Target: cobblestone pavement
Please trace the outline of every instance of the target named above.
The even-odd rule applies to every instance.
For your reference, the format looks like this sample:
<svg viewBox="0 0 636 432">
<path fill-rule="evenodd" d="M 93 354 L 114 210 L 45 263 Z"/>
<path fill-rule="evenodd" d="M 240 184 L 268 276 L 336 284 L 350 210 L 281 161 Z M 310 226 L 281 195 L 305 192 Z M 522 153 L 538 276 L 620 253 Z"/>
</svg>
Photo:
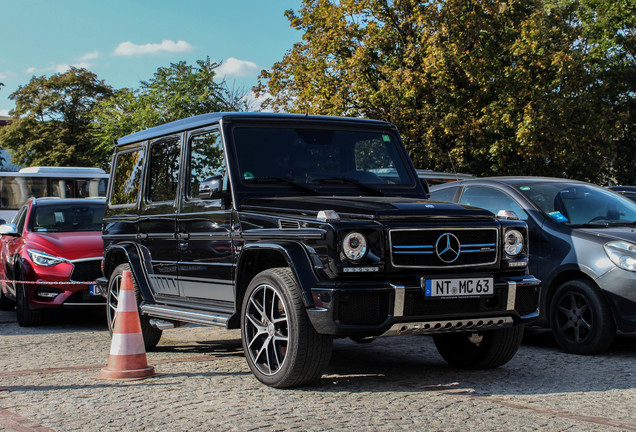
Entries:
<svg viewBox="0 0 636 432">
<path fill-rule="evenodd" d="M 517 356 L 504 367 L 487 371 L 461 371 L 450 368 L 437 353 L 431 339 L 421 336 L 382 339 L 369 344 L 357 344 L 349 340 L 336 340 L 330 366 L 320 382 L 313 386 L 290 390 L 275 390 L 260 384 L 251 374 L 243 356 L 238 332 L 214 328 L 189 326 L 166 331 L 157 351 L 147 353 L 148 361 L 161 375 L 133 382 L 105 381 L 94 378 L 109 359 L 110 339 L 103 318 L 73 314 L 51 320 L 41 327 L 20 328 L 14 320 L 15 313 L 0 312 L 0 430 L 5 431 L 248 431 L 253 430 L 420 431 L 636 431 L 636 336 L 621 336 L 607 354 L 593 357 L 571 355 L 560 352 L 547 332 L 529 331 Z"/>
</svg>

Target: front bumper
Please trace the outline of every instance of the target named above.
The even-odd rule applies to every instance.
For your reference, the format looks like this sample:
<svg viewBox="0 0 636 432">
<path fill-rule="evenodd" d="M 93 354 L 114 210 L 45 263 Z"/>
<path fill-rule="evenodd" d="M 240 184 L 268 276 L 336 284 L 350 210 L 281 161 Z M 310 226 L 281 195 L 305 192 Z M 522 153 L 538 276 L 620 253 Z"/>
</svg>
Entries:
<svg viewBox="0 0 636 432">
<path fill-rule="evenodd" d="M 636 332 L 636 273 L 615 267 L 596 280 L 611 308 L 614 316 L 617 327 L 620 331 L 627 332 Z"/>
<path fill-rule="evenodd" d="M 494 295 L 486 297 L 435 299 L 425 297 L 420 287 L 413 284 L 394 282 L 340 283 L 334 286 L 321 286 L 311 289 L 315 307 L 307 309 L 308 315 L 317 333 L 338 336 L 373 337 L 407 334 L 439 333 L 491 329 L 532 323 L 539 315 L 540 281 L 532 276 L 520 276 L 495 280 Z"/>
</svg>

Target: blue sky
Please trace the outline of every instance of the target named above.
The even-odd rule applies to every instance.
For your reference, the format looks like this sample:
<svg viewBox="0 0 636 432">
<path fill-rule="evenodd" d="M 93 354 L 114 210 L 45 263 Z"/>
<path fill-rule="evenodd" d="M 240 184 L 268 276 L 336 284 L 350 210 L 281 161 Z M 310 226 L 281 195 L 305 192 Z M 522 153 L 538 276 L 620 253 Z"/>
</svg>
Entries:
<svg viewBox="0 0 636 432">
<path fill-rule="evenodd" d="M 0 81 L 6 85 L 0 89 L 0 115 L 5 115 L 15 106 L 8 96 L 35 76 L 47 76 L 67 70 L 71 66 L 84 67 L 115 88 L 137 88 L 140 81 L 150 79 L 159 67 L 183 60 L 191 64 L 206 57 L 223 63 L 219 71 L 230 85 L 247 89 L 256 84 L 258 75 L 262 69 L 269 69 L 293 44 L 301 39 L 301 33 L 291 28 L 283 12 L 288 9 L 298 10 L 302 0 L 190 0 L 172 1 L 110 0 L 106 1 L 84 0 L 0 0 L 0 38 L 3 42 L 0 51 Z"/>
</svg>

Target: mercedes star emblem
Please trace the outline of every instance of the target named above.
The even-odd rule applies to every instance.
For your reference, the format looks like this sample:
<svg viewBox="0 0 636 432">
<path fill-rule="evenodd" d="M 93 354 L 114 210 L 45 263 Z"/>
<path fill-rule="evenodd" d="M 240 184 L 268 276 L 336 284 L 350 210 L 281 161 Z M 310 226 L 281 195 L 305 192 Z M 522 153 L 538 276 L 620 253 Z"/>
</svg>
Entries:
<svg viewBox="0 0 636 432">
<path fill-rule="evenodd" d="M 437 256 L 444 262 L 449 264 L 457 260 L 460 254 L 461 245 L 458 239 L 454 234 L 450 233 L 445 233 L 438 238 L 436 242 L 435 248 Z"/>
</svg>

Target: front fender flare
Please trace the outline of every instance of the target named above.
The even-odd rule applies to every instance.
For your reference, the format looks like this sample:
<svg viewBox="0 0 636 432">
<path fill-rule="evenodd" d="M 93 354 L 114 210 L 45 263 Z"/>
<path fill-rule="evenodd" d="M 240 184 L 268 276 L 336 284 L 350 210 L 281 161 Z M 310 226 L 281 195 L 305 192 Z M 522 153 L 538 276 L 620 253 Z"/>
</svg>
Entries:
<svg viewBox="0 0 636 432">
<path fill-rule="evenodd" d="M 311 290 L 316 285 L 318 278 L 315 273 L 312 263 L 311 258 L 306 250 L 300 243 L 292 242 L 281 242 L 279 243 L 252 243 L 244 246 L 237 264 L 237 286 L 242 285 L 241 275 L 250 252 L 257 251 L 274 251 L 281 254 L 285 259 L 293 275 L 301 290 L 303 301 L 306 307 L 313 307 L 314 305 Z"/>
</svg>

